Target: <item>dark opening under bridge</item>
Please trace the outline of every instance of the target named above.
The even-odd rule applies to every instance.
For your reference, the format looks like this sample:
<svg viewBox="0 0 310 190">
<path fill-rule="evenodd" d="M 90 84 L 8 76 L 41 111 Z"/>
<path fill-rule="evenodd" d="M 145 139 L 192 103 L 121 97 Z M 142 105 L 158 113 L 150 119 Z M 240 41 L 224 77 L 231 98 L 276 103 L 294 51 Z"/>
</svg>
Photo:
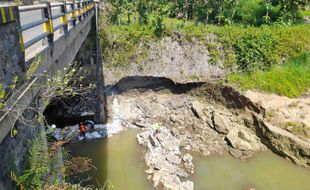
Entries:
<svg viewBox="0 0 310 190">
<path fill-rule="evenodd" d="M 91 60 L 88 66 L 94 68 L 95 73 L 92 74 L 98 87 L 96 90 L 100 100 L 102 93 L 100 92 L 102 79 L 101 64 L 99 56 L 99 50 L 97 34 L 98 14 L 98 3 L 91 0 L 80 1 L 47 3 L 27 6 L 4 6 L 0 7 L 0 101 L 1 105 L 0 114 L 0 167 L 2 171 L 0 173 L 0 189 L 5 189 L 10 167 L 5 164 L 10 160 L 15 163 L 25 152 L 24 149 L 27 139 L 31 139 L 31 132 L 21 127 L 18 131 L 18 135 L 14 134 L 13 128 L 19 127 L 19 118 L 30 106 L 37 109 L 36 111 L 42 113 L 46 107 L 46 97 L 42 97 L 42 88 L 47 82 L 47 76 L 53 76 L 58 72 L 68 68 L 75 59 L 81 48 L 87 40 L 92 42 L 91 53 L 84 55 Z M 101 105 L 97 105 L 98 122 L 103 116 Z M 1 92 L 7 94 L 1 97 Z M 38 56 L 41 60 L 38 62 Z M 44 125 L 42 122 L 38 125 Z M 17 76 L 18 82 L 15 81 Z"/>
</svg>

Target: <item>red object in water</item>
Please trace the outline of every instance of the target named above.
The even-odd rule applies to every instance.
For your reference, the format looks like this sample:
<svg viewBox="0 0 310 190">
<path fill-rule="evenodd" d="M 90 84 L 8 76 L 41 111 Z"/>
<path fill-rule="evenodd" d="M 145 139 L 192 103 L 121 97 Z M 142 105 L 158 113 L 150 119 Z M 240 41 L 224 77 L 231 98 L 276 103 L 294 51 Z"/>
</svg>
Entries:
<svg viewBox="0 0 310 190">
<path fill-rule="evenodd" d="M 86 128 L 84 124 L 80 124 L 79 126 L 79 130 L 81 133 L 85 133 L 86 132 Z"/>
</svg>

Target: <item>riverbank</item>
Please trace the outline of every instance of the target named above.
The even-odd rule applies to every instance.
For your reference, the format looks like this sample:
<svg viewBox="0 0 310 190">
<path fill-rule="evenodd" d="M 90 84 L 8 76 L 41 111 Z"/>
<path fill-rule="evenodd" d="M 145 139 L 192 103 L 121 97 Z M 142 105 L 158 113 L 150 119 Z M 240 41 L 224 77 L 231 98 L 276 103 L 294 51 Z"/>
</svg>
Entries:
<svg viewBox="0 0 310 190">
<path fill-rule="evenodd" d="M 190 176 L 195 170 L 191 162 L 185 163 L 184 155 L 191 155 L 193 151 L 200 153 L 206 157 L 220 156 L 229 153 L 234 157 L 243 160 L 248 160 L 259 152 L 265 151 L 269 149 L 286 158 L 293 161 L 299 165 L 307 167 L 307 157 L 303 157 L 290 148 L 291 144 L 287 144 L 281 133 L 277 136 L 268 139 L 268 135 L 262 136 L 260 130 L 265 130 L 259 126 L 256 119 L 267 120 L 269 109 L 251 96 L 246 97 L 228 87 L 221 87 L 210 84 L 184 84 L 180 86 L 176 84 L 167 84 L 162 80 L 154 78 L 147 78 L 143 79 L 145 87 L 139 82 L 141 78 L 133 79 L 129 81 L 125 80 L 116 84 L 114 88 L 119 89 L 109 93 L 108 102 L 118 102 L 118 109 L 122 119 L 141 129 L 137 136 L 138 142 L 146 148 L 147 152 L 145 158 L 145 162 L 147 166 L 146 174 L 151 181 L 158 187 L 164 186 L 168 187 L 180 185 L 182 188 L 184 184 L 189 190 L 193 187 L 190 181 L 184 180 L 184 176 Z M 110 115 L 113 119 L 113 106 L 108 106 Z M 277 142 L 274 146 L 270 146 L 270 142 Z M 307 149 L 306 147 L 300 149 L 306 153 Z M 290 141 L 299 147 L 298 142 Z M 281 153 L 281 148 L 286 147 Z M 307 106 L 306 102 L 302 105 Z M 168 150 L 177 150 L 172 152 Z M 187 169 L 186 165 L 191 167 Z"/>
<path fill-rule="evenodd" d="M 222 184 L 218 181 L 229 181 L 233 184 L 233 189 L 255 189 L 271 187 L 282 190 L 288 187 L 296 187 L 306 190 L 308 185 L 304 183 L 290 183 L 289 175 L 279 175 L 272 183 L 266 178 L 260 181 L 254 180 L 258 176 L 264 176 L 267 171 L 270 175 L 274 171 L 293 173 L 301 179 L 308 175 L 306 170 L 298 167 L 272 154 L 265 145 L 267 141 L 256 133 L 252 126 L 252 115 L 250 103 L 245 104 L 241 95 L 235 95 L 245 106 L 244 108 L 225 105 L 211 96 L 201 96 L 206 89 L 201 86 L 177 93 L 172 93 L 177 89 L 169 88 L 161 88 L 153 84 L 153 89 L 144 88 L 134 89 L 128 89 L 124 91 L 113 90 L 106 99 L 112 103 L 108 105 L 110 121 L 116 118 L 121 119 L 125 131 L 108 138 L 81 142 L 73 146 L 79 148 L 78 144 L 89 147 L 89 151 L 80 151 L 74 150 L 81 153 L 88 152 L 88 156 L 95 159 L 99 164 L 99 170 L 103 167 L 114 177 L 105 177 L 118 189 L 124 185 L 129 178 L 128 167 L 139 175 L 138 179 L 143 181 L 147 179 L 147 183 L 138 183 L 137 190 L 150 189 L 154 186 L 158 189 L 164 188 L 169 189 L 203 189 L 205 178 L 210 182 L 206 187 L 224 187 L 226 183 Z M 226 176 L 220 177 L 217 171 L 226 163 L 231 168 L 226 171 L 222 171 Z M 257 176 L 248 174 L 248 178 L 238 174 L 245 170 L 253 171 Z M 133 134 L 127 127 L 129 123 L 137 128 Z M 133 162 L 141 162 L 142 166 L 132 168 Z M 134 151 L 127 154 L 133 145 L 138 147 Z M 102 157 L 112 157 L 106 162 L 102 162 Z M 95 179 L 101 175 L 102 171 L 96 171 Z M 110 164 L 121 167 L 116 170 L 111 168 Z M 281 142 L 281 138 L 277 139 L 283 148 L 286 142 Z M 102 150 L 101 146 L 106 147 L 103 152 L 97 150 Z M 232 177 L 229 175 L 238 176 L 239 180 Z M 212 168 L 212 163 L 219 168 Z M 265 170 L 258 170 L 264 165 Z M 132 161 L 133 156 L 139 160 Z M 272 163 L 269 169 L 265 166 Z M 210 175 L 207 171 L 215 173 Z M 235 101 L 231 96 L 230 101 Z M 154 89 L 162 89 L 155 92 Z M 214 89 L 214 95 L 218 92 Z M 138 142 L 143 146 L 137 146 Z M 264 109 L 257 106 L 257 109 Z M 216 179 L 211 176 L 218 176 Z M 123 175 L 128 176 L 123 179 Z"/>
</svg>

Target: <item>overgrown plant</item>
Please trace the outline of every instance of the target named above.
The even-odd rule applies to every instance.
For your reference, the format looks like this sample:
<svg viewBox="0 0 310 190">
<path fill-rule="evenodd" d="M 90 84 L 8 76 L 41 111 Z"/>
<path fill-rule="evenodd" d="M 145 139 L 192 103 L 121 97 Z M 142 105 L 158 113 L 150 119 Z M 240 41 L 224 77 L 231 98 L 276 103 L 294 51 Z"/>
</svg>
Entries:
<svg viewBox="0 0 310 190">
<path fill-rule="evenodd" d="M 88 73 L 83 73 L 85 70 L 85 68 L 81 67 L 79 63 L 72 63 L 74 64 L 69 64 L 68 68 L 64 68 L 64 70 L 63 71 L 59 71 L 53 76 L 46 76 L 47 78 L 47 82 L 46 86 L 43 90 L 43 96 L 49 99 L 61 97 L 62 98 L 70 97 L 78 95 L 81 96 L 85 95 L 91 92 L 96 87 L 95 84 L 83 85 L 83 82 L 85 78 L 83 75 L 85 75 Z"/>
<path fill-rule="evenodd" d="M 66 177 L 75 174 L 83 172 L 88 171 L 94 167 L 91 160 L 85 157 L 72 157 L 62 146 L 65 142 L 47 142 L 44 135 L 39 135 L 29 142 L 27 161 L 27 167 L 20 176 L 12 178 L 17 184 L 17 185 L 26 189 L 52 189 L 52 187 L 67 187 L 64 189 L 74 189 L 75 185 L 70 184 L 66 182 Z M 56 150 L 60 150 L 63 156 L 64 160 L 64 165 L 59 164 L 59 154 L 57 154 Z M 64 178 L 61 182 L 59 179 L 59 174 Z"/>
</svg>

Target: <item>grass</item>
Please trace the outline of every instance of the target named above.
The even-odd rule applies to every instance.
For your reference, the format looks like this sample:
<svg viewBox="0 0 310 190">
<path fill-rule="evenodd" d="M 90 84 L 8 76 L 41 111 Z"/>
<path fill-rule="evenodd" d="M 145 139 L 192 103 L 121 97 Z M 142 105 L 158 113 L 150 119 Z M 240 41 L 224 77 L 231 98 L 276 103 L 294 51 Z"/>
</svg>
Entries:
<svg viewBox="0 0 310 190">
<path fill-rule="evenodd" d="M 305 124 L 301 122 L 295 122 L 289 121 L 291 122 L 286 122 L 283 127 L 287 130 L 293 132 L 293 133 L 301 136 L 307 138 L 309 138 L 309 133 L 307 133 L 308 128 L 307 128 L 306 124 Z"/>
<path fill-rule="evenodd" d="M 310 87 L 310 53 L 305 53 L 295 59 L 290 61 L 284 65 L 275 65 L 271 66 L 269 70 L 265 71 L 259 70 L 253 72 L 249 74 L 239 74 L 235 75 L 233 74 L 229 75 L 229 81 L 237 84 L 243 89 L 258 89 L 267 92 L 274 93 L 285 96 L 290 97 L 294 97 L 299 96 L 306 92 Z"/>
<path fill-rule="evenodd" d="M 301 11 L 301 15 L 304 16 L 310 16 L 310 10 L 304 10 L 306 11 Z"/>
</svg>

